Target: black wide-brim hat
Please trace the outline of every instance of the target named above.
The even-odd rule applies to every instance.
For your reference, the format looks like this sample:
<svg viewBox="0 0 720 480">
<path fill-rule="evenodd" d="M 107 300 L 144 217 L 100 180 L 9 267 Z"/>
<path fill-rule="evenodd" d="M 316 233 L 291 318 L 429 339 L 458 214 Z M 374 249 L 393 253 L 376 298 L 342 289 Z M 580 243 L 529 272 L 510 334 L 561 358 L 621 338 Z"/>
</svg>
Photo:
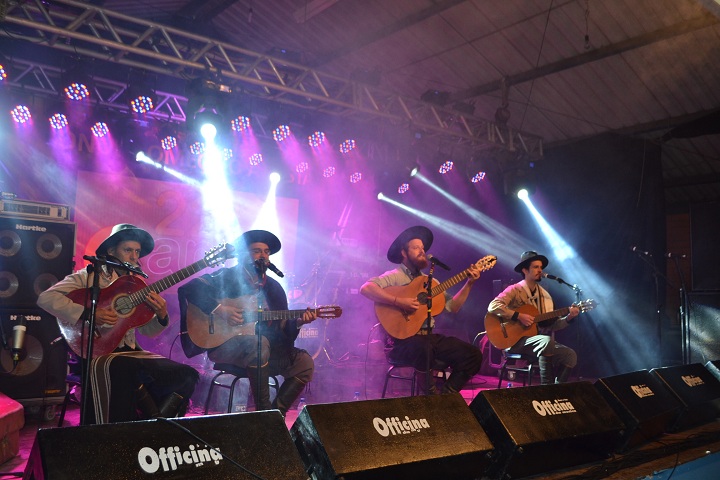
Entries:
<svg viewBox="0 0 720 480">
<path fill-rule="evenodd" d="M 542 261 L 542 266 L 543 270 L 547 266 L 549 262 L 546 256 L 540 255 L 534 251 L 526 251 L 522 253 L 520 263 L 513 270 L 521 274 L 523 268 L 527 268 L 531 262 L 538 260 Z"/>
<path fill-rule="evenodd" d="M 387 257 L 390 262 L 397 264 L 402 263 L 402 247 L 408 242 L 414 239 L 420 239 L 423 243 L 425 251 L 429 250 L 433 242 L 433 234 L 427 227 L 421 226 L 415 226 L 408 228 L 398 235 L 389 248 L 387 253 Z"/>
<path fill-rule="evenodd" d="M 271 254 L 277 253 L 281 248 L 281 243 L 277 236 L 268 231 L 262 230 L 251 230 L 242 234 L 235 242 L 236 249 L 248 248 L 251 244 L 260 242 L 266 244 L 270 250 Z"/>
<path fill-rule="evenodd" d="M 140 243 L 141 249 L 139 257 L 143 257 L 151 253 L 154 248 L 154 241 L 152 237 L 147 231 L 130 224 L 117 224 L 112 229 L 111 233 L 99 246 L 95 252 L 97 256 L 106 255 L 109 249 L 124 241 L 132 240 Z"/>
</svg>

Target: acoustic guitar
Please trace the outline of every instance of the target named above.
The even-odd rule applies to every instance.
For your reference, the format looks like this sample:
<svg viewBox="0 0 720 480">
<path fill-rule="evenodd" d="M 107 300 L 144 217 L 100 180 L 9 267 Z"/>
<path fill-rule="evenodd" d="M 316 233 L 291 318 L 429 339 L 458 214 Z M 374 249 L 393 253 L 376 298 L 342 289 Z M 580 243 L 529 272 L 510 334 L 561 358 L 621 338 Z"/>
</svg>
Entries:
<svg viewBox="0 0 720 480">
<path fill-rule="evenodd" d="M 123 275 L 99 292 L 97 308 L 112 308 L 118 315 L 118 322 L 112 327 L 97 326 L 94 331 L 93 350 L 93 358 L 108 354 L 115 350 L 129 329 L 146 325 L 156 314 L 144 300 L 151 291 L 159 293 L 184 280 L 207 267 L 213 267 L 223 262 L 232 255 L 233 246 L 221 244 L 208 251 L 203 259 L 147 286 L 140 276 Z M 83 339 L 87 339 L 88 321 L 81 319 L 73 325 L 58 322 L 62 334 L 73 352 L 79 356 L 87 358 Z M 70 292 L 67 296 L 75 303 L 90 308 L 91 288 L 84 288 Z"/>
<path fill-rule="evenodd" d="M 559 318 L 568 314 L 571 307 L 567 307 L 540 314 L 538 310 L 533 305 L 527 304 L 514 309 L 518 312 L 531 315 L 535 317 L 534 323 L 527 327 L 523 325 L 520 321 L 505 321 L 500 317 L 494 314 L 489 313 L 485 315 L 484 323 L 486 335 L 493 346 L 501 350 L 512 347 L 519 340 L 523 337 L 530 337 L 538 334 L 539 330 L 539 326 L 545 327 L 549 326 Z M 571 305 L 579 308 L 581 313 L 587 312 L 596 306 L 596 302 L 592 299 L 588 299 Z"/>
<path fill-rule="evenodd" d="M 415 312 L 408 312 L 398 307 L 382 303 L 375 303 L 375 312 L 378 319 L 388 334 L 397 339 L 404 339 L 415 335 L 420 329 L 427 317 L 428 310 L 427 277 L 423 275 L 414 279 L 408 285 L 387 287 L 383 290 L 396 297 L 416 297 L 421 305 Z M 468 278 L 469 268 L 441 283 L 434 279 L 431 291 L 431 313 L 434 317 L 442 312 L 446 303 L 443 292 L 461 281 Z M 494 267 L 497 261 L 496 257 L 492 255 L 487 255 L 474 264 L 481 271 L 485 271 Z"/>
<path fill-rule="evenodd" d="M 244 323 L 239 325 L 232 325 L 223 320 L 214 319 L 213 316 L 205 313 L 192 303 L 188 303 L 187 314 L 187 325 L 188 335 L 194 344 L 205 349 L 214 348 L 221 345 L 231 338 L 238 335 L 255 335 L 257 322 L 268 322 L 277 320 L 282 321 L 302 317 L 307 309 L 293 310 L 257 310 L 257 298 L 254 294 L 242 297 L 221 299 L 219 303 L 236 307 L 242 310 Z M 334 305 L 320 306 L 310 310 L 315 312 L 319 319 L 339 318 L 342 314 L 342 308 Z"/>
</svg>

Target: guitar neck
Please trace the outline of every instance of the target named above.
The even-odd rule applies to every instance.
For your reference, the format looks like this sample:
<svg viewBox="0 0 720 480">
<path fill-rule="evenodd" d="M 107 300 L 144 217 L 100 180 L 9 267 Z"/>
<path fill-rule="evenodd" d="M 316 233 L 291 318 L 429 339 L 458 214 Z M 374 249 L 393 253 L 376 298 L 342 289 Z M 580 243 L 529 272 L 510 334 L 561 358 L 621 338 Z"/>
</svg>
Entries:
<svg viewBox="0 0 720 480">
<path fill-rule="evenodd" d="M 136 292 L 132 293 L 129 297 L 133 305 L 136 306 L 144 302 L 149 292 L 153 291 L 159 293 L 186 279 L 190 276 L 204 269 L 207 265 L 206 259 L 202 259 L 180 270 L 157 281 Z"/>
<path fill-rule="evenodd" d="M 467 278 L 469 272 L 468 268 L 462 272 L 457 274 L 441 283 L 433 287 L 431 291 L 431 296 L 434 297 L 440 294 L 449 288 L 455 285 L 461 281 Z"/>
<path fill-rule="evenodd" d="M 538 314 L 535 318 L 536 323 L 567 315 L 570 311 L 570 307 L 565 307 L 560 309 L 549 312 Z"/>
<path fill-rule="evenodd" d="M 300 310 L 296 310 L 272 311 L 274 310 L 252 312 L 253 317 L 253 321 L 267 322 L 277 320 L 286 320 L 298 318 L 302 317 L 306 310 L 302 309 Z M 248 315 L 248 312 L 244 312 L 244 315 Z"/>
</svg>

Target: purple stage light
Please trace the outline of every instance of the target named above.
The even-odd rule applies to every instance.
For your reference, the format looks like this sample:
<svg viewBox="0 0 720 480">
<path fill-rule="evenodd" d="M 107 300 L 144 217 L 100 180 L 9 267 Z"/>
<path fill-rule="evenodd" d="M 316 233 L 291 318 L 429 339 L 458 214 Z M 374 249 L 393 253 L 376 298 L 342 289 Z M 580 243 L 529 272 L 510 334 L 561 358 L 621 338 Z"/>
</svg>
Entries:
<svg viewBox="0 0 720 480">
<path fill-rule="evenodd" d="M 53 129 L 59 130 L 67 127 L 68 123 L 68 119 L 64 114 L 60 113 L 56 113 L 48 118 L 50 125 Z"/>
<path fill-rule="evenodd" d="M 64 88 L 65 94 L 70 100 L 79 101 L 89 97 L 90 93 L 86 85 L 82 83 L 73 83 Z"/>
<path fill-rule="evenodd" d="M 324 132 L 318 131 L 316 131 L 316 132 L 309 136 L 308 139 L 308 144 L 312 147 L 318 147 L 323 144 L 325 143 L 326 139 Z"/>
<path fill-rule="evenodd" d="M 135 113 L 143 114 L 153 110 L 154 106 L 152 98 L 147 96 L 141 95 L 131 100 L 130 105 L 132 109 Z"/>
<path fill-rule="evenodd" d="M 474 183 L 477 183 L 485 179 L 486 175 L 486 172 L 482 171 L 474 175 L 471 180 L 473 184 Z"/>
<path fill-rule="evenodd" d="M 275 141 L 279 143 L 287 139 L 290 135 L 290 127 L 286 125 L 279 125 L 273 132 L 273 137 Z"/>
<path fill-rule="evenodd" d="M 168 135 L 169 136 L 167 136 L 161 140 L 161 146 L 163 150 L 172 150 L 172 149 L 177 147 L 177 141 L 176 137 Z"/>
<path fill-rule="evenodd" d="M 407 192 L 409 189 L 409 184 L 407 183 L 402 183 L 398 188 L 398 192 L 399 194 L 403 194 Z"/>
<path fill-rule="evenodd" d="M 306 162 L 301 162 L 297 164 L 296 168 L 296 172 L 299 173 L 304 173 L 308 171 L 309 167 L 308 163 Z"/>
<path fill-rule="evenodd" d="M 331 166 L 329 166 L 323 170 L 323 177 L 325 178 L 329 178 L 335 175 L 336 171 L 335 167 Z"/>
<path fill-rule="evenodd" d="M 241 132 L 250 128 L 250 118 L 245 116 L 239 116 L 231 121 L 231 126 L 232 130 L 237 132 Z"/>
<path fill-rule="evenodd" d="M 360 172 L 354 172 L 354 173 L 350 175 L 350 183 L 354 183 L 353 184 L 360 182 L 362 179 L 362 173 Z"/>
<path fill-rule="evenodd" d="M 18 105 L 10 112 L 13 119 L 16 123 L 20 124 L 24 124 L 30 121 L 32 117 L 28 107 L 22 105 Z"/>
<path fill-rule="evenodd" d="M 201 142 L 197 141 L 193 143 L 192 143 L 189 148 L 191 153 L 195 155 L 199 155 L 203 153 L 205 150 L 205 144 Z"/>
<path fill-rule="evenodd" d="M 348 139 L 343 142 L 340 145 L 339 149 L 341 153 L 346 154 L 355 149 L 356 148 L 356 144 L 355 140 L 351 139 Z"/>
<path fill-rule="evenodd" d="M 454 165 L 453 161 L 449 160 L 448 160 L 441 165 L 438 171 L 442 174 L 445 174 L 453 170 Z"/>
<path fill-rule="evenodd" d="M 91 129 L 93 135 L 98 138 L 101 138 L 105 136 L 109 133 L 109 130 L 106 123 L 102 122 L 96 122 Z"/>
<path fill-rule="evenodd" d="M 263 158 L 262 154 L 258 153 L 254 153 L 256 154 L 252 154 L 249 158 L 249 162 L 251 166 L 256 166 L 263 162 Z"/>
</svg>

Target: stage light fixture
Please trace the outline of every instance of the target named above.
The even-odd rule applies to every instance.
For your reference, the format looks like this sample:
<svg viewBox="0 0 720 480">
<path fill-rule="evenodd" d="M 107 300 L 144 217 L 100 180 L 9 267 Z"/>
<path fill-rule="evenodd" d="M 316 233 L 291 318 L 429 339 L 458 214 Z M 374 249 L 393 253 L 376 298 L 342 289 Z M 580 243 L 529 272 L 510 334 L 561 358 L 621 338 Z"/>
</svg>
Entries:
<svg viewBox="0 0 720 480">
<path fill-rule="evenodd" d="M 277 143 L 281 143 L 289 137 L 291 132 L 289 125 L 280 125 L 273 130 L 273 138 Z"/>
<path fill-rule="evenodd" d="M 296 165 L 296 172 L 299 173 L 304 173 L 308 171 L 309 169 L 309 164 L 306 162 L 301 162 Z"/>
<path fill-rule="evenodd" d="M 335 175 L 336 171 L 336 168 L 333 166 L 327 166 L 323 171 L 323 177 L 325 178 L 329 178 Z"/>
<path fill-rule="evenodd" d="M 133 112 L 137 114 L 144 114 L 150 112 L 155 108 L 157 101 L 154 85 L 155 81 L 151 78 L 143 71 L 134 70 L 130 72 L 130 77 L 126 91 L 124 95 Z"/>
<path fill-rule="evenodd" d="M 192 143 L 189 147 L 190 152 L 195 155 L 199 155 L 203 153 L 205 150 L 205 144 L 201 142 L 197 141 Z"/>
<path fill-rule="evenodd" d="M 281 178 L 280 174 L 276 172 L 272 172 L 269 177 L 269 179 L 272 184 L 276 184 L 280 182 Z"/>
<path fill-rule="evenodd" d="M 308 137 L 308 142 L 309 146 L 314 147 L 318 147 L 326 142 L 326 136 L 324 132 L 320 131 L 317 131 Z"/>
<path fill-rule="evenodd" d="M 203 123 L 200 128 L 200 132 L 202 136 L 206 141 L 210 142 L 214 140 L 217 134 L 217 129 L 214 124 L 210 123 Z"/>
<path fill-rule="evenodd" d="M 384 199 L 385 196 L 384 195 L 382 192 L 379 192 L 377 195 L 377 199 L 380 200 Z"/>
<path fill-rule="evenodd" d="M 444 162 L 443 162 L 439 168 L 438 172 L 441 174 L 445 174 L 451 172 L 454 167 L 454 163 L 452 160 L 448 160 Z"/>
<path fill-rule="evenodd" d="M 486 172 L 482 171 L 481 171 L 477 173 L 471 178 L 471 182 L 474 183 L 479 183 L 479 182 L 484 180 L 486 176 Z"/>
<path fill-rule="evenodd" d="M 523 188 L 521 188 L 517 193 L 517 197 L 522 200 L 527 200 L 529 197 L 529 193 L 527 189 Z"/>
<path fill-rule="evenodd" d="M 233 157 L 233 150 L 229 148 L 224 148 L 223 151 L 223 159 L 226 161 L 228 161 L 232 159 Z"/>
<path fill-rule="evenodd" d="M 0 82 L 2 82 L 6 80 L 7 78 L 7 67 L 4 63 L 0 63 Z"/>
<path fill-rule="evenodd" d="M 403 194 L 407 192 L 407 190 L 408 192 L 410 187 L 408 183 L 402 183 L 398 188 L 398 192 L 399 194 Z"/>
<path fill-rule="evenodd" d="M 161 146 L 163 150 L 171 150 L 177 147 L 177 140 L 176 136 L 168 135 L 162 139 L 161 142 Z"/>
<path fill-rule="evenodd" d="M 68 126 L 68 119 L 64 114 L 60 113 L 56 113 L 51 116 L 48 119 L 51 128 L 58 130 L 62 129 Z"/>
<path fill-rule="evenodd" d="M 240 132 L 250 129 L 250 117 L 240 115 L 231 121 L 231 127 L 233 131 Z"/>
<path fill-rule="evenodd" d="M 341 143 L 339 149 L 341 153 L 346 154 L 355 149 L 356 147 L 356 141 L 353 139 L 347 139 Z"/>
<path fill-rule="evenodd" d="M 97 138 L 101 138 L 106 136 L 109 132 L 108 125 L 104 122 L 97 122 L 92 126 L 91 131 L 93 135 Z"/>
<path fill-rule="evenodd" d="M 447 105 L 450 95 L 450 93 L 446 91 L 432 90 L 428 90 L 421 95 L 421 100 L 426 102 L 441 106 Z"/>
<path fill-rule="evenodd" d="M 23 105 L 18 105 L 10 111 L 11 115 L 15 123 L 20 124 L 24 124 L 29 122 L 32 117 L 30 111 L 27 106 Z"/>
<path fill-rule="evenodd" d="M 349 179 L 350 183 L 354 184 L 358 183 L 362 180 L 362 176 L 363 177 L 361 172 L 355 172 L 351 174 Z"/>
<path fill-rule="evenodd" d="M 261 153 L 255 153 L 250 156 L 248 160 L 251 166 L 256 166 L 263 162 L 263 157 Z"/>
<path fill-rule="evenodd" d="M 418 166 L 414 166 L 410 171 L 410 178 L 414 178 L 420 171 L 420 167 Z"/>
<path fill-rule="evenodd" d="M 62 75 L 62 81 L 61 85 L 64 85 L 63 90 L 66 97 L 71 100 L 76 101 L 81 101 L 90 97 L 90 92 L 92 88 L 92 79 L 88 72 L 88 67 L 81 61 L 75 60 L 70 68 L 67 68 Z"/>
</svg>

